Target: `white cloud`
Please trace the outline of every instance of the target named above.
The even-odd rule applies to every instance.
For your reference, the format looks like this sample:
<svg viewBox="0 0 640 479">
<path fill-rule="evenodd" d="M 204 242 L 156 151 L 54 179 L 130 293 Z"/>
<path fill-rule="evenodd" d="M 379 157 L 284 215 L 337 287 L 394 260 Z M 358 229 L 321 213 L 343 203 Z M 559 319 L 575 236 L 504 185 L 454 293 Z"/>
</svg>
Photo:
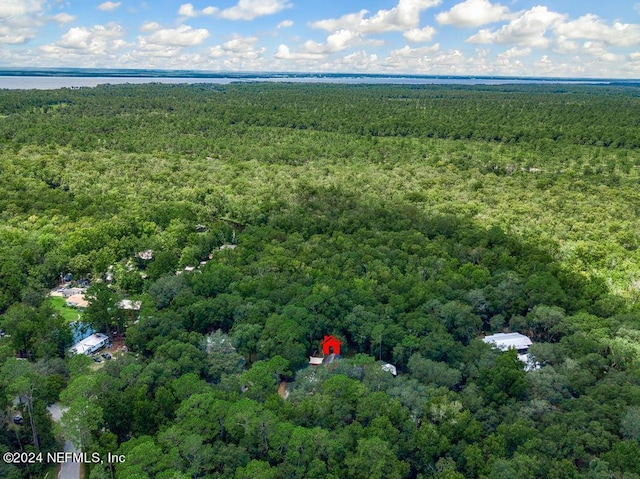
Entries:
<svg viewBox="0 0 640 479">
<path fill-rule="evenodd" d="M 463 2 L 455 5 L 448 11 L 440 13 L 435 17 L 439 24 L 450 24 L 456 27 L 474 27 L 507 19 L 509 18 L 509 9 L 501 4 L 493 4 L 486 0 L 467 0 Z"/>
<path fill-rule="evenodd" d="M 63 25 L 72 22 L 76 19 L 76 16 L 70 15 L 66 13 L 59 13 L 50 18 L 56 22 L 60 25 Z"/>
<path fill-rule="evenodd" d="M 534 67 L 539 71 L 540 71 L 542 75 L 553 75 L 557 70 L 557 68 L 553 61 L 550 59 L 548 55 L 543 55 L 539 60 L 534 63 Z"/>
<path fill-rule="evenodd" d="M 575 20 L 556 25 L 554 29 L 557 34 L 564 38 L 573 39 L 583 39 L 598 40 L 611 45 L 625 46 L 640 45 L 640 25 L 636 24 L 625 24 L 618 22 L 614 22 L 613 25 L 609 25 L 596 15 L 591 14 L 587 14 Z"/>
<path fill-rule="evenodd" d="M 573 54 L 579 49 L 579 45 L 576 41 L 570 40 L 562 36 L 558 36 L 556 40 L 555 44 L 553 48 L 553 51 L 560 54 Z"/>
<path fill-rule="evenodd" d="M 298 57 L 286 61 L 289 63 L 295 63 L 297 71 L 322 72 L 332 72 L 330 73 L 341 72 L 349 73 L 358 72 L 380 72 L 380 67 L 377 55 L 369 53 L 365 51 L 358 51 L 346 55 L 342 57 L 338 56 L 332 57 L 330 61 L 326 61 L 323 57 L 310 57 L 312 58 Z"/>
<path fill-rule="evenodd" d="M 522 75 L 528 73 L 528 69 L 521 59 L 529 56 L 532 52 L 532 48 L 526 48 L 518 49 L 517 47 L 513 47 L 503 52 L 499 53 L 494 61 L 487 64 L 487 68 L 493 70 L 493 73 L 497 73 L 503 75 Z"/>
<path fill-rule="evenodd" d="M 281 44 L 269 64 L 264 67 L 269 70 L 278 69 L 292 71 L 323 72 L 381 71 L 378 59 L 378 55 L 364 51 L 353 52 L 342 56 L 334 53 L 330 55 L 326 53 L 319 54 L 315 54 L 302 51 L 298 52 L 292 52 L 287 45 Z"/>
<path fill-rule="evenodd" d="M 98 8 L 99 9 L 103 11 L 110 11 L 108 12 L 114 11 L 120 7 L 121 6 L 121 2 L 114 2 L 108 1 L 99 5 Z"/>
<path fill-rule="evenodd" d="M 147 47 L 151 45 L 181 47 L 187 47 L 201 45 L 210 34 L 206 29 L 194 29 L 187 25 L 181 25 L 176 28 L 162 28 L 154 30 L 152 34 L 146 37 L 139 37 L 139 42 Z"/>
<path fill-rule="evenodd" d="M 290 20 L 284 20 L 277 25 L 277 29 L 286 28 L 292 27 L 294 24 L 294 22 Z"/>
<path fill-rule="evenodd" d="M 526 48 L 518 49 L 517 47 L 513 47 L 497 55 L 499 59 L 504 59 L 519 58 L 529 56 L 532 52 L 532 48 Z"/>
<path fill-rule="evenodd" d="M 414 28 L 403 33 L 404 38 L 409 41 L 414 43 L 423 42 L 428 42 L 432 40 L 436 33 L 436 30 L 432 27 L 428 26 L 421 29 Z"/>
<path fill-rule="evenodd" d="M 412 58 L 422 58 L 430 55 L 434 53 L 439 51 L 441 45 L 437 44 L 428 47 L 412 48 L 407 45 L 399 49 L 393 50 L 390 53 L 389 58 L 400 58 L 404 60 Z"/>
<path fill-rule="evenodd" d="M 370 16 L 368 10 L 362 10 L 356 13 L 346 14 L 339 18 L 321 20 L 310 24 L 312 28 L 320 29 L 331 32 L 324 43 L 309 40 L 303 44 L 303 54 L 323 55 L 342 51 L 348 48 L 365 43 L 364 37 L 368 34 L 373 34 L 391 31 L 402 31 L 408 41 L 417 42 L 423 42 L 430 41 L 436 33 L 432 27 L 417 28 L 420 22 L 420 13 L 424 10 L 440 4 L 442 0 L 398 0 L 397 5 L 391 9 L 379 10 Z"/>
<path fill-rule="evenodd" d="M 335 62 L 337 70 L 342 71 L 371 71 L 377 68 L 378 64 L 378 56 L 375 54 L 370 54 L 363 51 L 354 52 Z"/>
<path fill-rule="evenodd" d="M 540 59 L 534 62 L 530 67 L 536 76 L 563 77 L 590 77 L 594 76 L 609 77 L 611 65 L 594 58 L 580 57 L 573 57 L 571 58 L 543 55 Z"/>
<path fill-rule="evenodd" d="M 134 50 L 131 52 L 131 56 L 146 62 L 148 56 L 163 58 L 174 58 L 178 57 L 183 48 L 179 46 L 163 45 L 148 42 L 146 38 L 138 38 L 138 45 L 139 49 Z"/>
<path fill-rule="evenodd" d="M 292 6 L 293 5 L 286 0 L 240 0 L 236 6 L 221 11 L 219 15 L 222 18 L 230 20 L 252 20 L 257 17 L 271 15 Z"/>
<path fill-rule="evenodd" d="M 355 30 L 364 20 L 364 16 L 369 12 L 366 10 L 361 10 L 360 12 L 356 13 L 347 14 L 337 19 L 328 19 L 317 21 L 310 24 L 312 28 L 320 29 L 331 32 L 341 29 L 351 29 Z"/>
<path fill-rule="evenodd" d="M 87 49 L 88 47 L 93 33 L 91 29 L 84 27 L 76 27 L 69 30 L 61 39 L 57 44 L 59 46 L 64 48 L 83 49 Z"/>
<path fill-rule="evenodd" d="M 521 59 L 527 56 L 531 53 L 531 49 L 527 48 L 520 49 L 511 48 L 505 52 L 499 53 L 494 62 L 484 63 L 485 72 L 503 75 L 526 75 L 531 73 L 528 66 L 523 63 Z"/>
<path fill-rule="evenodd" d="M 178 12 L 178 14 L 182 16 L 191 18 L 195 17 L 208 15 L 212 15 L 218 12 L 218 8 L 210 6 L 205 8 L 201 10 L 196 10 L 191 3 L 187 3 L 180 6 Z"/>
<path fill-rule="evenodd" d="M 74 27 L 64 34 L 56 44 L 59 47 L 68 49 L 83 50 L 89 53 L 100 54 L 106 53 L 108 49 L 116 47 L 123 46 L 121 40 L 126 36 L 126 32 L 120 25 L 113 23 L 106 25 L 96 25 L 92 27 Z"/>
<path fill-rule="evenodd" d="M 353 41 L 357 39 L 358 36 L 351 31 L 342 29 L 327 37 L 326 43 L 323 44 L 309 40 L 302 45 L 305 52 L 315 54 L 333 53 L 336 52 L 341 51 L 349 47 Z"/>
<path fill-rule="evenodd" d="M 609 29 L 598 16 L 591 14 L 587 14 L 575 20 L 557 25 L 555 29 L 558 34 L 568 38 L 599 38 L 602 32 Z"/>
<path fill-rule="evenodd" d="M 86 57 L 101 58 L 112 57 L 119 50 L 129 45 L 124 39 L 126 35 L 125 29 L 121 26 L 115 23 L 110 23 L 106 25 L 95 25 L 91 27 L 75 27 L 70 29 L 63 35 L 59 41 L 54 44 L 45 45 L 38 48 L 48 58 L 69 60 L 71 58 Z"/>
<path fill-rule="evenodd" d="M 150 32 L 158 30 L 162 27 L 161 26 L 160 24 L 156 22 L 146 22 L 138 29 L 142 32 Z"/>
<path fill-rule="evenodd" d="M 465 62 L 465 58 L 460 50 L 454 49 L 441 52 L 439 43 L 429 47 L 413 48 L 406 46 L 400 49 L 393 50 L 388 57 L 384 59 L 382 63 L 386 70 L 392 72 L 396 73 L 400 72 L 430 74 L 448 74 L 455 73 L 464 67 Z"/>
<path fill-rule="evenodd" d="M 11 0 L 9 1 L 4 1 L 0 2 L 0 18 L 3 19 L 7 17 L 17 17 L 36 13 L 40 13 L 43 9 L 44 0 Z"/>
<path fill-rule="evenodd" d="M 19 29 L 11 28 L 4 26 L 0 26 L 0 44 L 20 44 L 24 43 L 30 39 L 34 37 L 34 33 L 28 29 Z"/>
<path fill-rule="evenodd" d="M 209 56 L 213 58 L 217 58 L 221 57 L 225 55 L 224 49 L 220 46 L 216 46 L 211 48 L 209 52 Z"/>
<path fill-rule="evenodd" d="M 228 57 L 231 59 L 254 59 L 261 58 L 267 49 L 264 46 L 258 49 L 254 48 L 259 38 L 255 37 L 251 37 L 235 36 L 234 38 L 224 43 L 224 44 L 213 47 L 209 50 L 209 57 L 214 58 Z"/>
<path fill-rule="evenodd" d="M 311 53 L 305 52 L 291 52 L 289 47 L 284 44 L 280 44 L 277 51 L 274 55 L 274 58 L 281 60 L 316 60 L 324 56 L 324 54 Z"/>
<path fill-rule="evenodd" d="M 44 9 L 47 2 L 40 0 L 13 0 L 11 1 L 0 1 L 0 44 L 20 44 L 25 43 L 37 36 L 37 28 L 43 26 L 47 21 Z"/>
<path fill-rule="evenodd" d="M 583 45 L 582 51 L 589 55 L 597 58 L 598 60 L 608 62 L 620 62 L 624 60 L 624 56 L 610 52 L 604 42 L 590 41 L 586 41 Z"/>
<path fill-rule="evenodd" d="M 193 6 L 191 3 L 186 3 L 188 4 L 184 4 L 179 7 L 178 14 L 183 16 L 190 17 L 196 17 L 197 15 Z"/>
<path fill-rule="evenodd" d="M 310 25 L 314 28 L 321 29 L 328 31 L 335 31 L 340 29 L 353 31 L 359 33 L 381 33 L 391 31 L 400 31 L 418 27 L 420 20 L 420 13 L 424 10 L 431 8 L 440 4 L 442 0 L 399 0 L 396 6 L 388 10 L 380 10 L 373 15 L 366 17 L 369 12 L 365 9 L 357 13 L 348 14 L 336 19 L 328 19 L 315 22 Z"/>
<path fill-rule="evenodd" d="M 193 68 L 212 69 L 211 60 L 204 55 L 198 53 L 186 52 L 180 47 L 171 47 L 152 45 L 144 45 L 139 49 L 134 49 L 125 54 L 117 58 L 117 67 L 128 68 L 140 68 L 142 64 L 145 68 L 176 69 L 184 69 L 186 64 Z"/>
<path fill-rule="evenodd" d="M 419 23 L 419 16 L 421 11 L 435 6 L 441 3 L 441 0 L 399 0 L 398 5 L 390 10 L 380 10 L 373 17 L 366 19 L 360 26 L 360 30 L 364 33 L 378 33 L 393 30 L 403 30 L 407 28 L 415 28 Z"/>
<path fill-rule="evenodd" d="M 253 47 L 258 40 L 258 37 L 247 37 L 237 36 L 234 38 L 224 43 L 223 45 L 226 50 L 232 53 L 242 55 L 253 50 Z"/>
<path fill-rule="evenodd" d="M 546 32 L 553 27 L 561 23 L 566 19 L 567 15 L 551 11 L 544 6 L 536 6 L 529 10 L 522 13 L 516 18 L 506 25 L 497 30 L 483 29 L 466 40 L 471 43 L 482 43 L 509 44 L 544 48 L 550 44 L 550 39 L 545 36 Z"/>
</svg>

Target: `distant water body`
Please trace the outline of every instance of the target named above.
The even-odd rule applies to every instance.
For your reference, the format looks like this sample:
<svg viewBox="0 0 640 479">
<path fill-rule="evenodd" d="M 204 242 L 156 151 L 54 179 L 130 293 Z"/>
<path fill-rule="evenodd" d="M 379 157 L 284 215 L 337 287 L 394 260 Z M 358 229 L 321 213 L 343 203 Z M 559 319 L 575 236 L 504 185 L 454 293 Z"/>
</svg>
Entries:
<svg viewBox="0 0 640 479">
<path fill-rule="evenodd" d="M 328 74 L 282 73 L 213 73 L 186 71 L 80 69 L 10 70 L 0 68 L 0 89 L 37 89 L 42 90 L 68 88 L 94 87 L 106 84 L 141 84 L 152 83 L 175 84 L 227 84 L 235 82 L 278 82 L 311 83 L 374 84 L 427 85 L 435 84 L 470 85 L 541 84 L 591 84 L 595 85 L 628 84 L 639 85 L 637 80 L 546 78 L 448 76 L 388 75 Z"/>
</svg>

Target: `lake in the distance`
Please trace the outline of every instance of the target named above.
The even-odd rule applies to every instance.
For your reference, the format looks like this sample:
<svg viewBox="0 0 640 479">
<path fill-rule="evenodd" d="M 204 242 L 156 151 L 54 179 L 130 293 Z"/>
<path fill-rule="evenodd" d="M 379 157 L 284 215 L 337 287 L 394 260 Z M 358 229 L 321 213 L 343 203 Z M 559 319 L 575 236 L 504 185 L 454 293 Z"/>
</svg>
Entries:
<svg viewBox="0 0 640 479">
<path fill-rule="evenodd" d="M 92 76 L 88 77 L 74 76 L 0 76 L 0 89 L 43 90 L 67 88 L 93 87 L 106 84 L 143 84 L 152 83 L 175 84 L 228 84 L 234 82 L 280 82 L 305 83 L 381 84 L 420 85 L 440 84 L 469 85 L 539 84 L 587 84 L 602 85 L 611 83 L 611 80 L 536 79 L 506 78 L 480 78 L 464 77 L 460 78 L 432 77 L 413 77 L 343 76 L 314 76 L 294 77 L 278 76 L 258 77 L 122 77 L 112 76 L 106 77 Z"/>
</svg>

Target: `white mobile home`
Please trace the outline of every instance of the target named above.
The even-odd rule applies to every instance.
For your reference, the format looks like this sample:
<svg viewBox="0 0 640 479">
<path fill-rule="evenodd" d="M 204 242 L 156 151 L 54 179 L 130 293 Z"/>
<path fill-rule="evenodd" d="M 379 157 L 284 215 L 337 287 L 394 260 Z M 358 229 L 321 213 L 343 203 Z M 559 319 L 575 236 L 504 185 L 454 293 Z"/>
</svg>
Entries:
<svg viewBox="0 0 640 479">
<path fill-rule="evenodd" d="M 99 350 L 104 347 L 108 346 L 109 342 L 109 338 L 104 334 L 100 333 L 96 333 L 80 341 L 73 346 L 70 350 L 71 353 L 76 354 L 82 354 L 89 355 Z"/>
<path fill-rule="evenodd" d="M 524 363 L 527 371 L 539 368 L 539 364 L 535 360 L 528 352 L 529 347 L 533 344 L 530 338 L 519 333 L 497 333 L 481 339 L 485 343 L 490 344 L 502 351 L 506 351 L 510 349 L 516 349 L 518 354 L 518 359 Z"/>
<path fill-rule="evenodd" d="M 520 355 L 527 352 L 528 348 L 532 345 L 532 341 L 526 336 L 519 333 L 497 333 L 483 338 L 483 343 L 491 344 L 503 351 L 510 349 L 516 349 Z"/>
</svg>

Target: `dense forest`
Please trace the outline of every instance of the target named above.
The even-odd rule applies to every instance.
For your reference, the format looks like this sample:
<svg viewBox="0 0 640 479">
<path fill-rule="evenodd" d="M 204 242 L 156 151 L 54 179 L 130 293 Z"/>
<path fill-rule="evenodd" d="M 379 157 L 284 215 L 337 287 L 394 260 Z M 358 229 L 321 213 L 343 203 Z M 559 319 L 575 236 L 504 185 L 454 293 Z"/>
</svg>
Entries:
<svg viewBox="0 0 640 479">
<path fill-rule="evenodd" d="M 640 479 L 640 89 L 632 86 L 397 86 L 246 83 L 226 85 L 127 85 L 47 91 L 0 91 L 0 422 L 0 453 L 61 451 L 63 437 L 88 453 L 121 454 L 125 462 L 86 464 L 88 479 L 215 478 L 246 479 L 559 478 Z M 70 318 L 48 295 L 66 276 L 89 283 L 86 310 L 71 315 L 118 343 L 110 360 L 68 354 L 75 337 Z M 533 340 L 530 352 L 538 367 L 527 370 L 514 351 L 500 352 L 480 340 L 495 332 L 520 332 Z M 0 478 L 34 478 L 52 474 L 51 464 L 10 464 L 0 461 Z M 326 334 L 342 340 L 342 357 L 327 365 L 307 366 Z M 67 408 L 60 422 L 53 421 L 46 408 L 55 402 Z M 122 300 L 140 301 L 140 310 L 122 310 Z M 383 366 L 389 362 L 398 369 L 395 377 Z"/>
</svg>

